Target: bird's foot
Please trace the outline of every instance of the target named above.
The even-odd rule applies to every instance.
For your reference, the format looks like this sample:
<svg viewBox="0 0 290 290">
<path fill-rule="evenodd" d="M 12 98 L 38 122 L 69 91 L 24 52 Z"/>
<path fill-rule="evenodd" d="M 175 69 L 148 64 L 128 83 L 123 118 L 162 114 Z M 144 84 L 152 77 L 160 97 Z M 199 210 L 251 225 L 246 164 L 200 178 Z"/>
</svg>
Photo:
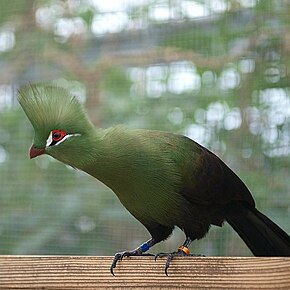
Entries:
<svg viewBox="0 0 290 290">
<path fill-rule="evenodd" d="M 137 256 L 155 256 L 155 255 L 148 253 L 143 253 L 138 247 L 137 249 L 130 251 L 125 251 L 117 253 L 115 255 L 111 265 L 110 270 L 112 275 L 115 276 L 114 272 L 114 268 L 116 268 L 117 262 L 122 260 L 124 257 Z"/>
<path fill-rule="evenodd" d="M 168 275 L 168 270 L 170 266 L 171 262 L 171 260 L 175 257 L 180 257 L 191 256 L 198 257 L 203 256 L 205 255 L 195 254 L 190 254 L 190 252 L 188 248 L 184 246 L 180 246 L 177 251 L 170 253 L 164 253 L 162 252 L 155 255 L 155 261 L 159 258 L 167 257 L 165 267 L 165 273 L 167 277 Z"/>
</svg>

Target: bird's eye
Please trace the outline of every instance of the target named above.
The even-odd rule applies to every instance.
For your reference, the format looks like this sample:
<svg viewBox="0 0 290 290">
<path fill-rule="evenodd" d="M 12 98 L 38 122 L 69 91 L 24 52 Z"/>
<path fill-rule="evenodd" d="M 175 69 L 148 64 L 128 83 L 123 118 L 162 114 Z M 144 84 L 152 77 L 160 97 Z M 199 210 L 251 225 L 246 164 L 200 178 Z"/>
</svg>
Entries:
<svg viewBox="0 0 290 290">
<path fill-rule="evenodd" d="M 64 138 L 67 134 L 65 131 L 61 130 L 56 129 L 58 130 L 53 130 L 52 133 L 52 140 L 56 142 L 57 142 Z"/>
<path fill-rule="evenodd" d="M 81 136 L 81 134 L 77 133 L 72 134 L 68 134 L 66 131 L 58 129 L 54 129 L 56 130 L 51 131 L 46 141 L 46 148 L 57 145 L 61 144 L 63 142 L 68 139 L 72 137 L 79 136 Z"/>
</svg>

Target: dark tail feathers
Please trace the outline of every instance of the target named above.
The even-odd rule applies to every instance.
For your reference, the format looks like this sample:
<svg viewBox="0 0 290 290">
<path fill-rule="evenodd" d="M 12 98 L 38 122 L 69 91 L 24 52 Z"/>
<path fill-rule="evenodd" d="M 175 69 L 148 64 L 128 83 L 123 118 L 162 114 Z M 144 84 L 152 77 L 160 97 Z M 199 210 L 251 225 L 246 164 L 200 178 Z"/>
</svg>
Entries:
<svg viewBox="0 0 290 290">
<path fill-rule="evenodd" d="M 290 237 L 278 226 L 267 217 L 255 208 L 241 202 L 235 202 L 227 205 L 225 209 L 227 222 L 228 222 L 244 241 L 255 256 L 290 256 Z"/>
</svg>

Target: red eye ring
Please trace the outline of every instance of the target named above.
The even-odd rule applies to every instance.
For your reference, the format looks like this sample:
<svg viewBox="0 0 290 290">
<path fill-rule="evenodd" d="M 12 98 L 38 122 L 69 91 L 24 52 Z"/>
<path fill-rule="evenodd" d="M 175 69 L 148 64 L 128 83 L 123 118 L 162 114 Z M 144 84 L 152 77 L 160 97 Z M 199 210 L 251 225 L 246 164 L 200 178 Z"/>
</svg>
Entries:
<svg viewBox="0 0 290 290">
<path fill-rule="evenodd" d="M 56 129 L 52 131 L 52 140 L 56 142 L 57 142 L 63 139 L 67 134 L 65 131 L 58 129 Z"/>
</svg>

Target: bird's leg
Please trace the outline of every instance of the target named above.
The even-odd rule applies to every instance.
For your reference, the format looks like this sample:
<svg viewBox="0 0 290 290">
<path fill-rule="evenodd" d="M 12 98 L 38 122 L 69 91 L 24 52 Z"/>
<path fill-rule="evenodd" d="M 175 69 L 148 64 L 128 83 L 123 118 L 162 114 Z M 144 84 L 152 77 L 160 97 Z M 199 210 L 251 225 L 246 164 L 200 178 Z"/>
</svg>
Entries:
<svg viewBox="0 0 290 290">
<path fill-rule="evenodd" d="M 120 261 L 124 258 L 122 257 L 137 256 L 142 256 L 140 255 L 147 256 L 154 256 L 153 254 L 147 253 L 148 254 L 144 253 L 147 252 L 152 246 L 156 244 L 156 241 L 153 239 L 155 238 L 152 238 L 145 242 L 137 248 L 131 251 L 127 251 L 116 253 L 112 262 L 110 269 L 112 275 L 114 276 L 114 269 L 116 266 L 118 261 Z"/>
<path fill-rule="evenodd" d="M 155 255 L 155 260 L 159 257 L 167 257 L 166 263 L 165 266 L 165 273 L 168 277 L 168 269 L 170 266 L 171 261 L 173 257 L 192 256 L 201 256 L 199 255 L 190 254 L 190 252 L 188 248 L 192 242 L 192 241 L 188 236 L 183 244 L 184 245 L 179 246 L 177 251 L 176 252 L 168 253 L 159 253 Z"/>
</svg>

